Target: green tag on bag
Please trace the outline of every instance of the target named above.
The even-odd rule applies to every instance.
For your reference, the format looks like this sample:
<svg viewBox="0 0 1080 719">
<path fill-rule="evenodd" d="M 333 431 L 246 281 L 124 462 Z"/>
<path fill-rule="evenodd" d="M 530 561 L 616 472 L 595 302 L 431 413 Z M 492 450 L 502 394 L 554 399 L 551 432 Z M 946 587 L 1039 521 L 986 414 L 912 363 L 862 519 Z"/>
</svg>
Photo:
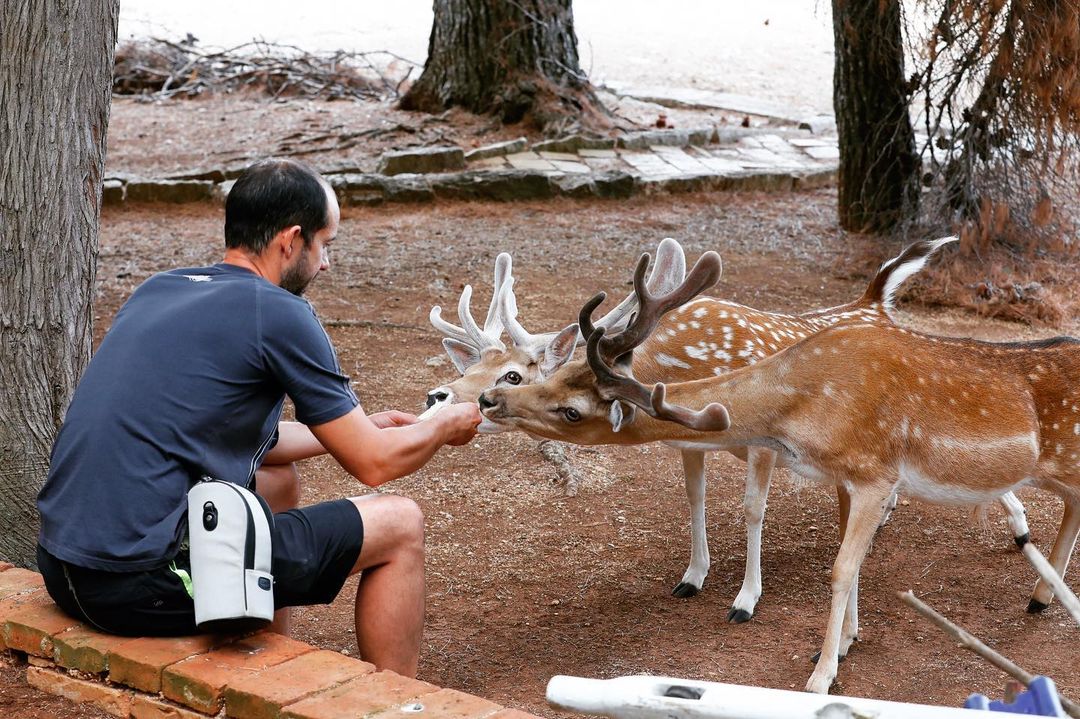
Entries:
<svg viewBox="0 0 1080 719">
<path fill-rule="evenodd" d="M 193 586 L 191 577 L 188 571 L 178 568 L 174 560 L 170 564 L 168 568 L 180 578 L 189 597 L 193 598 Z"/>
</svg>

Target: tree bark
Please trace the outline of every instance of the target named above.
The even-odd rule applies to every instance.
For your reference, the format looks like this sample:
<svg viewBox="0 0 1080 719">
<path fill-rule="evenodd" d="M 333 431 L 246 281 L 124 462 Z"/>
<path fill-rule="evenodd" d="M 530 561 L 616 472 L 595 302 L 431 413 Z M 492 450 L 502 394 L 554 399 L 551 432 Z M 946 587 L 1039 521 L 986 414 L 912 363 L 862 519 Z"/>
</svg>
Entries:
<svg viewBox="0 0 1080 719">
<path fill-rule="evenodd" d="M 35 500 L 46 474 L 52 443 L 77 382 L 91 354 L 91 312 L 114 53 L 117 34 L 118 0 L 4 0 L 0 12 L 0 558 L 33 567 L 38 524 Z"/>
<path fill-rule="evenodd" d="M 843 229 L 864 232 L 888 231 L 914 215 L 918 207 L 920 163 L 915 148 L 914 134 L 908 110 L 908 94 L 905 77 L 899 0 L 832 0 L 835 49 L 834 100 L 840 151 L 838 213 Z"/>
<path fill-rule="evenodd" d="M 425 70 L 401 100 L 402 109 L 437 113 L 456 105 L 478 114 L 494 114 L 507 124 L 527 121 L 542 129 L 568 129 L 569 125 L 580 124 L 590 129 L 611 126 L 607 115 L 580 68 L 570 0 L 435 0 L 433 24 Z"/>
</svg>

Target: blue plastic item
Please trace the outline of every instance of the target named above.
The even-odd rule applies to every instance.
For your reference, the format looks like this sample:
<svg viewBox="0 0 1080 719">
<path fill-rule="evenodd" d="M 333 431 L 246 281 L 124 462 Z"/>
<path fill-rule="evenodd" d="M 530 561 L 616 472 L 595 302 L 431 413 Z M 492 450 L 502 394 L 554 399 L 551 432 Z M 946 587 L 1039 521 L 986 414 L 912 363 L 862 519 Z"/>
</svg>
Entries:
<svg viewBox="0 0 1080 719">
<path fill-rule="evenodd" d="M 983 694 L 973 694 L 966 700 L 964 707 L 970 709 L 976 709 L 1025 715 L 1057 717 L 1067 717 L 1061 706 L 1056 686 L 1051 678 L 1043 676 L 1036 676 L 1025 691 L 1021 692 L 1013 703 L 1008 703 L 1001 701 L 991 701 Z"/>
</svg>

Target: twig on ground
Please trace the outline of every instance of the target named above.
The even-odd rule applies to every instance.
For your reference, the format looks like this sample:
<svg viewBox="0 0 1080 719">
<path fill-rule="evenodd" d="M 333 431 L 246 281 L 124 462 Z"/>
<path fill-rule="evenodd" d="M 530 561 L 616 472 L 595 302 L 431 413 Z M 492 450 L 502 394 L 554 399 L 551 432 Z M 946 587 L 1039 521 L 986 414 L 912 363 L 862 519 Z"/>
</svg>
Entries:
<svg viewBox="0 0 1080 719">
<path fill-rule="evenodd" d="M 988 646 L 961 627 L 946 618 L 916 597 L 911 590 L 897 593 L 902 601 L 930 620 L 949 635 L 958 640 L 963 647 L 977 654 L 994 666 L 1010 676 L 1028 686 L 1035 676 Z M 1059 694 L 1060 703 L 1066 712 L 1075 719 L 1080 719 L 1080 705 Z"/>
</svg>

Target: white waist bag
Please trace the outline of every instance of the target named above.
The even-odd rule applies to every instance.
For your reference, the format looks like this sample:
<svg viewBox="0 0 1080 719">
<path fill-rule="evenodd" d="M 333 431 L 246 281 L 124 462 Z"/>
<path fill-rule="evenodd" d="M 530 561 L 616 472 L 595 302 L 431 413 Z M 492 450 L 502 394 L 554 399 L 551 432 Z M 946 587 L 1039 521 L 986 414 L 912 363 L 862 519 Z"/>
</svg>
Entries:
<svg viewBox="0 0 1080 719">
<path fill-rule="evenodd" d="M 204 630 L 254 628 L 272 620 L 274 613 L 271 541 L 272 514 L 263 499 L 254 493 L 233 483 L 205 477 L 188 492 L 188 520 L 191 573 L 196 625 Z"/>
</svg>

